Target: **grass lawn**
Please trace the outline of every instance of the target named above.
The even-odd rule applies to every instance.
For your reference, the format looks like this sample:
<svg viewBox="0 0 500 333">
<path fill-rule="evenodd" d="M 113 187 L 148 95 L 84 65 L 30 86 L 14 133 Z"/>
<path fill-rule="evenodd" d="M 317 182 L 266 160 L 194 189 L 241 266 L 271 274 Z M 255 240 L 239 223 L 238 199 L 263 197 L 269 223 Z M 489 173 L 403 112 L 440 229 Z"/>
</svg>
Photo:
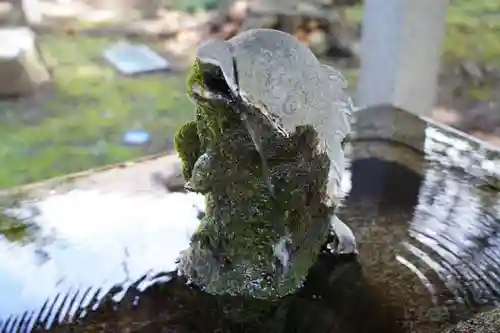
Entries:
<svg viewBox="0 0 500 333">
<path fill-rule="evenodd" d="M 114 41 L 103 38 L 70 36 L 64 37 L 42 36 L 41 45 L 43 54 L 54 73 L 55 81 L 54 87 L 34 98 L 20 101 L 0 101 L 0 188 L 12 187 L 48 178 L 107 164 L 115 163 L 171 149 L 173 134 L 181 123 L 193 117 L 194 109 L 185 92 L 185 74 L 158 74 L 133 78 L 121 76 L 101 60 L 100 52 Z M 130 147 L 122 143 L 123 133 L 135 129 L 147 130 L 152 136 L 151 143 L 144 147 Z"/>
</svg>

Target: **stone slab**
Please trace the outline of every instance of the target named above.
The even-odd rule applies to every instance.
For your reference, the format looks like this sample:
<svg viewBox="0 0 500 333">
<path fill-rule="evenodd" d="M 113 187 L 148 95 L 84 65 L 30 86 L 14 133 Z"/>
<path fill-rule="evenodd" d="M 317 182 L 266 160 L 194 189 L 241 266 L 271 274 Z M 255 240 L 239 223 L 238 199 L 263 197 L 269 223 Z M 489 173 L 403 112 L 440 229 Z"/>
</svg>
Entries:
<svg viewBox="0 0 500 333">
<path fill-rule="evenodd" d="M 0 39 L 2 42 L 0 46 L 0 97 L 5 96 L 18 96 L 30 93 L 37 89 L 42 84 L 50 80 L 50 75 L 41 58 L 36 46 L 36 36 L 33 31 L 26 27 L 10 27 L 0 29 Z"/>
</svg>

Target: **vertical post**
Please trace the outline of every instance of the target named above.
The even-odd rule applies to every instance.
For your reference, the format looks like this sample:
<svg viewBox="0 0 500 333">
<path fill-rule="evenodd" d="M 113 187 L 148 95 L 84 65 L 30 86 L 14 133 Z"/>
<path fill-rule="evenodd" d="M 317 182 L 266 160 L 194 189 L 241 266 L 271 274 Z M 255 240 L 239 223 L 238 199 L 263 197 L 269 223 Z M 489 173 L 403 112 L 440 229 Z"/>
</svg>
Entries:
<svg viewBox="0 0 500 333">
<path fill-rule="evenodd" d="M 365 0 L 365 5 L 362 29 L 361 54 L 361 68 L 358 89 L 358 103 L 363 107 L 368 107 L 386 104 L 404 109 L 419 116 L 430 116 L 435 99 L 441 49 L 441 44 L 444 34 L 446 11 L 448 0 Z"/>
</svg>

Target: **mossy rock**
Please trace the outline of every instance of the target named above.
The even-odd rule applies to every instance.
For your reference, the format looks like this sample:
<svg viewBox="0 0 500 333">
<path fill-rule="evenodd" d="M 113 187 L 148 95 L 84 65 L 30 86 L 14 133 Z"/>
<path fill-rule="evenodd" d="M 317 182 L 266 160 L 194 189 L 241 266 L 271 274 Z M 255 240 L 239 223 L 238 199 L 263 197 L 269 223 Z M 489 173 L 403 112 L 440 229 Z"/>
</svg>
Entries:
<svg viewBox="0 0 500 333">
<path fill-rule="evenodd" d="M 299 126 L 290 137 L 284 137 L 263 121 L 260 125 L 263 133 L 261 153 L 256 147 L 239 114 L 229 105 L 230 101 L 218 98 L 199 102 L 195 119 L 181 127 L 175 139 L 175 145 L 184 165 L 184 174 L 191 190 L 204 194 L 206 198 L 206 213 L 197 232 L 192 237 L 191 247 L 181 257 L 179 270 L 209 293 L 239 295 L 269 299 L 279 298 L 295 291 L 301 284 L 327 238 L 334 209 L 325 204 L 326 191 L 330 162 L 328 155 L 317 151 L 318 139 L 316 131 L 310 126 Z M 206 80 L 217 81 L 222 79 L 221 72 L 204 72 L 199 63 L 195 63 L 188 79 L 189 84 L 188 91 L 192 94 L 194 85 L 200 85 L 205 90 Z M 276 256 L 276 246 L 283 246 L 289 255 L 285 267 Z M 262 164 L 262 155 L 266 155 L 268 171 Z M 257 118 L 260 111 L 255 108 L 249 113 Z M 273 186 L 273 191 L 269 190 L 268 176 Z"/>
</svg>

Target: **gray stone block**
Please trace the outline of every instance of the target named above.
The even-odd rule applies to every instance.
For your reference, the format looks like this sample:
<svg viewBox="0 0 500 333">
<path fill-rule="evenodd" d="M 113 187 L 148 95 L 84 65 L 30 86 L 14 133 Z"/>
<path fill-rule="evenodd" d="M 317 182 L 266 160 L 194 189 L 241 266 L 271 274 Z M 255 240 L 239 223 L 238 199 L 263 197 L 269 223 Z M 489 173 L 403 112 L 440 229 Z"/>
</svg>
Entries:
<svg viewBox="0 0 500 333">
<path fill-rule="evenodd" d="M 41 58 L 36 47 L 35 40 L 36 36 L 33 31 L 26 27 L 0 28 L 0 39 L 2 42 L 0 46 L 0 96 L 17 96 L 26 94 L 32 92 L 42 84 L 50 79 L 50 75 Z"/>
</svg>

